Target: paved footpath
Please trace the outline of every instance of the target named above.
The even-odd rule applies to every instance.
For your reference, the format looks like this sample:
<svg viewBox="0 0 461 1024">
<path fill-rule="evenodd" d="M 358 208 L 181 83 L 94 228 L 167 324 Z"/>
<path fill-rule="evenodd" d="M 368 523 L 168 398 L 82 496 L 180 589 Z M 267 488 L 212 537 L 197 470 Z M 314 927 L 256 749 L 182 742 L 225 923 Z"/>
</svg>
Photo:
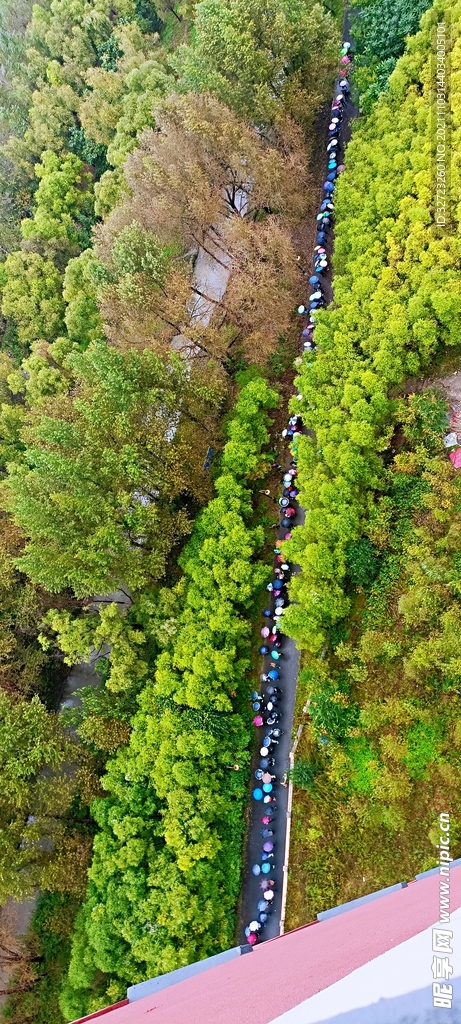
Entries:
<svg viewBox="0 0 461 1024">
<path fill-rule="evenodd" d="M 261 862 L 262 838 L 260 833 L 263 826 L 261 820 L 264 813 L 263 804 L 254 800 L 251 796 L 252 789 L 259 785 L 254 776 L 254 771 L 259 765 L 259 752 L 267 727 L 256 728 L 257 738 L 251 769 L 249 821 L 240 907 L 238 943 L 247 942 L 244 931 L 246 925 L 258 917 L 257 904 L 263 895 L 260 886 L 261 879 L 265 877 L 272 878 L 275 884 L 272 909 L 261 935 L 260 942 L 280 935 L 280 924 L 284 858 L 287 824 L 288 789 L 279 784 L 289 767 L 289 755 L 292 744 L 292 735 L 299 663 L 299 652 L 290 638 L 284 637 L 282 644 L 282 656 L 276 665 L 280 678 L 276 684 L 282 692 L 280 707 L 282 718 L 280 725 L 283 731 L 278 745 L 270 751 L 276 762 L 271 771 L 276 774 L 278 784 L 274 788 L 277 801 L 273 824 L 269 827 L 275 832 L 271 840 L 274 844 L 273 868 L 268 876 L 255 877 L 252 873 L 252 866 Z M 340 133 L 341 161 L 351 134 L 350 122 L 358 115 L 358 110 L 348 98 L 343 107 L 343 114 Z M 323 291 L 327 304 L 333 299 L 330 264 L 333 238 L 332 232 L 326 246 L 329 258 L 329 269 L 323 281 Z M 349 41 L 349 17 L 346 9 L 343 30 L 343 42 Z M 304 511 L 292 501 L 298 511 L 292 525 L 301 525 L 304 521 Z M 261 671 L 268 672 L 270 655 L 262 659 Z M 285 536 L 286 529 L 274 530 L 275 536 L 281 539 Z M 306 262 L 311 267 L 311 253 L 306 253 Z M 299 571 L 299 566 L 292 565 L 292 575 Z M 263 693 L 267 684 L 261 683 L 259 693 Z M 291 456 L 287 453 L 286 468 L 290 465 Z M 321 200 L 322 190 L 319 182 L 319 205 Z M 338 93 L 339 87 L 336 81 L 334 96 Z M 261 619 L 261 627 L 267 620 Z M 325 167 L 328 160 L 325 153 Z"/>
</svg>

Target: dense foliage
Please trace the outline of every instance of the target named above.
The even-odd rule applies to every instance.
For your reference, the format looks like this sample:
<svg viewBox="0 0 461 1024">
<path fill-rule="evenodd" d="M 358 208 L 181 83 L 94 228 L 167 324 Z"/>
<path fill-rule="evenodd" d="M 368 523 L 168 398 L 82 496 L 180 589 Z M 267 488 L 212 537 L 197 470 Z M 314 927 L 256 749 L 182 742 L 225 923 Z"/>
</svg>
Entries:
<svg viewBox="0 0 461 1024">
<path fill-rule="evenodd" d="M 266 460 L 260 449 L 268 442 L 266 410 L 277 403 L 277 395 L 259 376 L 242 388 L 232 417 L 216 483 L 217 495 L 198 516 L 189 542 L 180 558 L 184 574 L 175 588 L 140 596 L 125 618 L 111 605 L 98 625 L 97 619 L 72 620 L 68 614 L 49 613 L 48 621 L 68 656 L 94 646 L 111 645 L 104 687 L 112 697 L 112 711 L 138 690 L 139 709 L 131 721 L 131 738 L 108 763 L 101 783 L 108 795 L 95 801 L 92 810 L 98 824 L 87 900 L 78 916 L 67 985 L 62 1000 L 63 1013 L 71 1019 L 124 994 L 127 985 L 217 951 L 232 942 L 234 911 L 240 884 L 240 857 L 246 795 L 249 730 L 246 673 L 250 665 L 251 608 L 269 570 L 259 558 L 264 538 L 262 527 L 253 525 L 252 486 L 265 471 Z M 101 722 L 108 723 L 108 705 L 101 690 L 87 703 L 79 734 L 88 742 L 101 743 Z"/>
<path fill-rule="evenodd" d="M 374 102 L 381 91 L 387 87 L 389 78 L 395 67 L 398 59 L 404 51 L 406 37 L 415 34 L 419 27 L 421 16 L 430 6 L 429 0 L 373 0 L 354 2 L 352 8 L 352 31 L 356 49 L 354 65 L 354 78 L 359 91 L 359 100 L 361 109 L 370 114 Z"/>
<path fill-rule="evenodd" d="M 452 177 L 447 182 L 448 225 L 441 229 L 435 223 L 432 120 L 434 96 L 432 49 L 434 26 L 449 13 L 446 0 L 439 0 L 422 18 L 421 31 L 411 38 L 370 118 L 360 121 L 348 150 L 347 168 L 337 187 L 334 304 L 318 317 L 316 355 L 305 356 L 297 379 L 305 421 L 315 439 L 298 438 L 300 497 L 307 510 L 305 526 L 295 529 L 285 551 L 303 567 L 290 589 L 295 599 L 283 621 L 304 652 L 298 706 L 308 706 L 298 756 L 316 771 L 310 793 L 297 792 L 295 803 L 289 921 L 295 927 L 320 910 L 405 878 L 434 865 L 438 814 L 449 809 L 454 857 L 459 850 L 461 811 L 459 788 L 460 665 L 457 647 L 460 620 L 459 539 L 460 480 L 442 443 L 451 414 L 439 382 L 428 388 L 415 378 L 435 363 L 441 378 L 459 365 L 461 299 L 458 195 L 460 138 L 459 82 L 461 5 L 451 8 L 452 126 Z"/>
<path fill-rule="evenodd" d="M 348 166 L 337 185 L 334 306 L 318 315 L 316 355 L 304 355 L 297 383 L 304 400 L 295 402 L 315 436 L 298 439 L 300 498 L 307 511 L 305 526 L 296 529 L 285 551 L 304 570 L 292 583 L 293 602 L 284 620 L 300 646 L 318 653 L 331 626 L 346 615 L 351 605 L 345 591 L 348 551 L 362 533 L 379 543 L 386 534 L 386 519 L 375 495 L 388 489 L 386 462 L 382 457 L 390 443 L 400 412 L 389 390 L 428 366 L 438 352 L 461 343 L 460 249 L 457 235 L 450 230 L 441 231 L 435 223 L 431 162 L 435 143 L 428 128 L 431 115 L 431 59 L 429 52 L 432 27 L 444 7 L 442 2 L 423 17 L 423 30 L 412 38 L 391 79 L 389 91 L 379 99 L 371 119 L 360 122 L 348 150 Z M 458 173 L 454 164 L 448 199 L 453 225 L 458 224 L 459 210 L 456 206 Z M 460 41 L 454 38 L 452 65 L 455 69 L 460 58 Z M 458 93 L 453 91 L 453 117 L 459 122 Z"/>
</svg>

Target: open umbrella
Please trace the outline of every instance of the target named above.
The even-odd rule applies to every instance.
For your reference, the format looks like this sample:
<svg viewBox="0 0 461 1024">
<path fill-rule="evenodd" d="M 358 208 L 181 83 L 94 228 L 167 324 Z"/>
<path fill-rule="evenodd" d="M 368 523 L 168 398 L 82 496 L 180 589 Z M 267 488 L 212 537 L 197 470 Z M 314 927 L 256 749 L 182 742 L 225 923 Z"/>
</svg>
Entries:
<svg viewBox="0 0 461 1024">
<path fill-rule="evenodd" d="M 266 900 L 261 899 L 257 904 L 257 908 L 260 913 L 265 911 L 266 910 L 268 905 L 266 901 Z"/>
<path fill-rule="evenodd" d="M 266 757 L 260 759 L 260 768 L 265 769 L 267 769 L 269 766 L 269 759 Z"/>
<path fill-rule="evenodd" d="M 257 944 L 257 936 L 255 933 L 251 932 L 250 933 L 247 939 L 248 944 L 253 945 Z"/>
<path fill-rule="evenodd" d="M 263 846 L 263 850 L 268 853 L 272 851 L 274 849 L 274 845 L 272 842 L 268 841 L 269 842 L 265 842 Z"/>
<path fill-rule="evenodd" d="M 276 579 L 273 584 L 274 590 L 275 591 L 283 589 L 284 584 L 282 580 L 278 579 Z"/>
<path fill-rule="evenodd" d="M 269 815 L 265 814 L 262 818 L 261 820 L 263 825 L 267 825 L 271 822 L 271 818 Z"/>
<path fill-rule="evenodd" d="M 264 745 L 260 749 L 260 754 L 264 757 L 266 757 L 268 755 L 269 751 L 268 747 Z"/>
<path fill-rule="evenodd" d="M 271 652 L 271 657 L 275 660 L 277 661 L 280 657 L 279 651 L 273 650 Z"/>
<path fill-rule="evenodd" d="M 250 931 L 255 932 L 259 931 L 260 927 L 260 923 L 258 921 L 254 920 L 249 924 Z"/>
<path fill-rule="evenodd" d="M 262 865 L 261 869 L 264 874 L 268 874 L 274 866 L 274 865 L 266 861 Z"/>
<path fill-rule="evenodd" d="M 279 675 L 278 671 L 274 669 L 270 669 L 268 673 L 267 674 L 270 679 L 273 680 L 279 679 Z"/>
<path fill-rule="evenodd" d="M 264 793 L 271 793 L 273 788 L 272 783 L 264 783 L 263 785 L 263 789 Z"/>
<path fill-rule="evenodd" d="M 259 915 L 259 919 L 261 923 L 261 924 L 265 924 L 266 921 L 268 916 L 267 913 L 261 912 Z"/>
<path fill-rule="evenodd" d="M 253 798 L 258 801 L 259 801 L 263 798 L 263 794 L 261 789 L 258 787 L 253 790 Z"/>
<path fill-rule="evenodd" d="M 269 902 L 270 902 L 274 899 L 274 895 L 273 891 L 269 890 L 266 890 L 265 893 L 265 900 Z"/>
<path fill-rule="evenodd" d="M 270 631 L 269 627 L 265 626 L 261 629 L 261 636 L 265 638 L 269 636 L 270 632 Z"/>
<path fill-rule="evenodd" d="M 255 712 L 259 711 L 261 706 L 260 702 L 259 701 L 255 701 L 252 703 L 252 707 Z"/>
<path fill-rule="evenodd" d="M 263 783 L 268 784 L 266 783 L 271 783 L 272 779 L 271 773 L 267 772 L 263 772 L 261 776 Z"/>
<path fill-rule="evenodd" d="M 255 770 L 254 774 L 255 778 L 259 781 L 261 781 L 263 778 L 264 773 L 262 769 L 259 768 Z"/>
<path fill-rule="evenodd" d="M 257 727 L 263 725 L 263 719 L 261 715 L 256 715 L 253 720 L 253 724 Z"/>
<path fill-rule="evenodd" d="M 269 652 L 269 650 L 267 646 L 265 645 L 261 645 L 259 648 L 259 654 L 264 655 L 268 654 Z"/>
<path fill-rule="evenodd" d="M 259 864 L 254 864 L 252 867 L 252 871 L 253 875 L 258 876 L 261 872 L 261 868 Z"/>
</svg>

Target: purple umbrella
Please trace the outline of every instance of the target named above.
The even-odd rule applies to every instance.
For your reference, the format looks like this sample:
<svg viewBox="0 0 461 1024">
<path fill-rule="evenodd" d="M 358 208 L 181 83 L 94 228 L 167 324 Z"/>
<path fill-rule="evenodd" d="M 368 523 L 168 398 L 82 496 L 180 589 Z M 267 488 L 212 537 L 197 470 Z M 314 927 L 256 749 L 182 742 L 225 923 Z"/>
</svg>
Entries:
<svg viewBox="0 0 461 1024">
<path fill-rule="evenodd" d="M 265 638 L 267 638 L 270 634 L 270 629 L 266 626 L 261 629 L 261 636 Z"/>
<path fill-rule="evenodd" d="M 274 845 L 272 842 L 268 841 L 269 842 L 265 842 L 263 846 L 263 850 L 268 853 L 272 851 L 274 849 Z"/>
</svg>

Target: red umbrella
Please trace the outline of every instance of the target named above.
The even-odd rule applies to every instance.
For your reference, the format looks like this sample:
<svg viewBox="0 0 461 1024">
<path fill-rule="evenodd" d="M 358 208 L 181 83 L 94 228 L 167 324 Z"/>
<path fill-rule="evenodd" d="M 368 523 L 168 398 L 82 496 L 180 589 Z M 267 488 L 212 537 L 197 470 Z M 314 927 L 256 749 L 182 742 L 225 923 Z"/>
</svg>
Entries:
<svg viewBox="0 0 461 1024">
<path fill-rule="evenodd" d="M 256 715 L 253 720 L 253 724 L 257 727 L 262 726 L 264 721 L 261 715 Z"/>
<path fill-rule="evenodd" d="M 247 941 L 250 945 L 255 945 L 257 942 L 257 935 L 254 933 L 250 932 Z"/>
</svg>

